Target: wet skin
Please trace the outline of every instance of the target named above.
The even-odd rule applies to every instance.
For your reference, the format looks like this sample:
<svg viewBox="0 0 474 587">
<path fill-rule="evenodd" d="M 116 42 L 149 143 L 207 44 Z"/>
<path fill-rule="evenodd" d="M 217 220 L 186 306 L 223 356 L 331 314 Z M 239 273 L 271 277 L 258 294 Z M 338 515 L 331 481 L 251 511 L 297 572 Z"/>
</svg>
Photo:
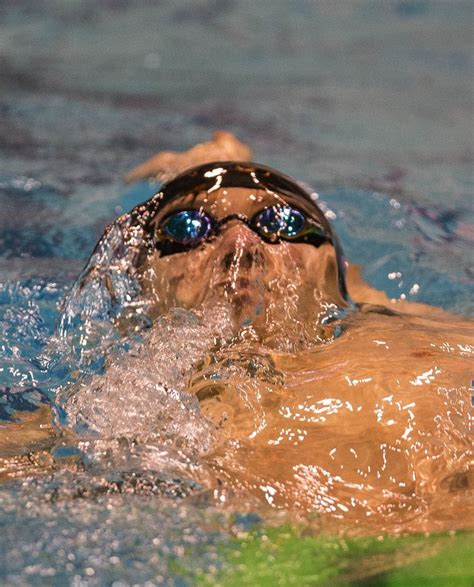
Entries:
<svg viewBox="0 0 474 587">
<path fill-rule="evenodd" d="M 176 304 L 191 308 L 210 308 L 222 298 L 231 303 L 235 311 L 236 335 L 231 343 L 213 353 L 211 358 L 190 377 L 189 392 L 199 396 L 203 413 L 217 425 L 223 443 L 204 458 L 224 487 L 220 498 L 224 501 L 235 492 L 260 496 L 270 505 L 296 511 L 327 513 L 328 517 L 366 528 L 428 530 L 462 527 L 469 523 L 470 453 L 468 387 L 473 336 L 473 324 L 424 305 L 402 303 L 394 304 L 359 281 L 351 271 L 349 289 L 362 306 L 355 308 L 340 294 L 335 249 L 329 242 L 318 247 L 285 242 L 267 244 L 240 221 L 231 222 L 219 235 L 188 252 L 162 257 L 155 251 L 142 275 L 157 301 L 157 315 Z M 202 194 L 181 199 L 164 208 L 156 223 L 175 210 L 192 207 L 202 208 L 215 217 L 225 216 L 237 208 L 250 217 L 261 204 L 272 205 L 273 201 L 250 190 L 230 189 L 226 193 Z M 262 369 L 249 378 L 250 363 L 270 362 L 273 375 Z M 336 337 L 327 313 L 343 311 L 335 324 L 342 327 L 342 334 Z M 230 361 L 241 373 L 226 375 Z"/>
<path fill-rule="evenodd" d="M 354 268 L 348 266 L 348 299 L 341 289 L 341 266 L 334 245 L 328 241 L 318 245 L 280 240 L 268 243 L 244 222 L 233 218 L 208 239 L 185 251 L 163 256 L 156 246 L 142 256 L 137 272 L 153 320 L 177 307 L 198 311 L 205 321 L 219 304 L 231 306 L 233 334 L 212 348 L 187 374 L 186 390 L 199 399 L 202 413 L 216 426 L 216 441 L 201 457 L 202 468 L 190 473 L 206 487 L 214 490 L 218 503 L 242 506 L 256 498 L 264 504 L 302 514 L 321 513 L 326 524 L 338 523 L 376 532 L 385 531 L 454 529 L 469 525 L 471 474 L 469 384 L 472 377 L 473 329 L 472 322 L 420 304 L 394 303 L 362 282 Z M 165 202 L 153 216 L 153 231 L 157 231 L 171 213 L 185 209 L 199 209 L 217 220 L 238 213 L 250 218 L 263 207 L 282 204 L 282 195 L 258 189 L 231 187 L 190 194 Z M 25 453 L 21 423 L 8 431 L 9 455 L 14 444 Z M 109 367 L 105 380 L 127 374 L 127 361 Z M 304 203 L 285 196 L 284 202 L 304 208 Z"/>
</svg>

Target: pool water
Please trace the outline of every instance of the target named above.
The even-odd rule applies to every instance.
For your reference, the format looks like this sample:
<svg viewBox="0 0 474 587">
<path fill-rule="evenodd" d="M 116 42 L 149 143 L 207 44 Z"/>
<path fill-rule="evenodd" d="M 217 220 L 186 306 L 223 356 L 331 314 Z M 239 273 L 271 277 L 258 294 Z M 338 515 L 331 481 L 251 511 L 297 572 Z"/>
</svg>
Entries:
<svg viewBox="0 0 474 587">
<path fill-rule="evenodd" d="M 366 280 L 392 297 L 425 302 L 462 315 L 474 315 L 472 249 L 474 219 L 472 192 L 469 80 L 472 73 L 469 34 L 472 17 L 470 3 L 416 2 L 299 3 L 296 8 L 284 2 L 249 3 L 161 2 L 159 7 L 137 3 L 51 3 L 39 10 L 22 1 L 1 8 L 2 51 L 0 142 L 0 419 L 9 426 L 56 402 L 56 395 L 70 379 L 77 354 L 55 346 L 62 302 L 88 258 L 105 224 L 153 194 L 159 186 L 151 181 L 125 187 L 119 178 L 133 166 L 159 149 L 183 149 L 208 138 L 213 129 L 223 126 L 254 146 L 257 158 L 317 188 L 350 260 L 363 266 Z M 119 447 L 126 465 L 114 458 L 114 445 L 95 445 L 93 450 L 64 443 L 51 455 L 40 452 L 17 459 L 17 476 L 0 471 L 1 520 L 3 525 L 1 579 L 4 584 L 189 584 L 215 581 L 226 584 L 269 584 L 291 576 L 307 585 L 335 579 L 361 581 L 375 574 L 383 584 L 406 584 L 407 577 L 431 577 L 441 583 L 443 559 L 455 584 L 470 584 L 467 554 L 470 535 L 346 540 L 318 534 L 318 520 L 297 522 L 286 514 L 247 505 L 239 512 L 219 509 L 197 483 L 176 477 L 174 465 L 184 458 L 179 446 L 165 443 L 148 471 L 134 446 Z M 183 404 L 191 442 L 207 438 L 207 431 L 192 425 L 196 404 L 179 394 L 171 401 Z M 92 354 L 84 368 L 95 374 L 104 368 L 103 357 Z M 64 427 L 64 414 L 57 408 L 55 426 Z M 102 451 L 107 457 L 93 460 Z"/>
</svg>

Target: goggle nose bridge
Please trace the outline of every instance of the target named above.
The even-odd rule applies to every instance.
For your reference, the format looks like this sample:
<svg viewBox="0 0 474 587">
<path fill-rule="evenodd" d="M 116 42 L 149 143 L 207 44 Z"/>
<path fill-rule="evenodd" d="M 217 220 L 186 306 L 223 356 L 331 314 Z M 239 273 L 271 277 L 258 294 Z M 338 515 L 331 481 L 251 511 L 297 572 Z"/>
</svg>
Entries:
<svg viewBox="0 0 474 587">
<path fill-rule="evenodd" d="M 248 228 L 252 229 L 252 219 L 249 219 L 246 215 L 239 213 L 234 213 L 236 214 L 231 214 L 221 219 L 215 221 L 215 228 L 219 229 L 225 225 L 233 220 L 239 221 L 246 225 Z"/>
</svg>

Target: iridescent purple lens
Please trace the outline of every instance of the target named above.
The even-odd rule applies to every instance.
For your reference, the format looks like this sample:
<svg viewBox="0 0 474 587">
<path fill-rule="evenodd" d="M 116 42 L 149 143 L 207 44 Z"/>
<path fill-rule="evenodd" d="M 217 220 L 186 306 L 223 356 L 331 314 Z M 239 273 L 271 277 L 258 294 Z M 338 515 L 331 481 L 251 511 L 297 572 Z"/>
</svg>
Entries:
<svg viewBox="0 0 474 587">
<path fill-rule="evenodd" d="M 305 224 L 305 218 L 301 212 L 288 206 L 274 206 L 265 209 L 257 215 L 254 222 L 257 229 L 262 235 L 272 238 L 276 238 L 281 237 L 290 239 L 298 236 L 303 231 Z"/>
</svg>

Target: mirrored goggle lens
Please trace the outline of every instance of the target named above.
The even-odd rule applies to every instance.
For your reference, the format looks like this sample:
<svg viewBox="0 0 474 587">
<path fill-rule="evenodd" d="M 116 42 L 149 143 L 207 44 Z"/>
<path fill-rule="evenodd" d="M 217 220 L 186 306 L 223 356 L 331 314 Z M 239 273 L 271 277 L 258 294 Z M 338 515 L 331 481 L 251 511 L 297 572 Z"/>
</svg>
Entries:
<svg viewBox="0 0 474 587">
<path fill-rule="evenodd" d="M 197 210 L 184 210 L 171 215 L 165 220 L 162 226 L 162 231 L 165 236 L 174 241 L 183 244 L 192 244 L 207 237 L 211 229 L 211 219 Z"/>
<path fill-rule="evenodd" d="M 270 239 L 282 237 L 290 239 L 296 237 L 302 233 L 305 227 L 306 220 L 301 212 L 288 206 L 275 206 L 265 209 L 257 214 L 252 223 L 258 232 Z"/>
</svg>

